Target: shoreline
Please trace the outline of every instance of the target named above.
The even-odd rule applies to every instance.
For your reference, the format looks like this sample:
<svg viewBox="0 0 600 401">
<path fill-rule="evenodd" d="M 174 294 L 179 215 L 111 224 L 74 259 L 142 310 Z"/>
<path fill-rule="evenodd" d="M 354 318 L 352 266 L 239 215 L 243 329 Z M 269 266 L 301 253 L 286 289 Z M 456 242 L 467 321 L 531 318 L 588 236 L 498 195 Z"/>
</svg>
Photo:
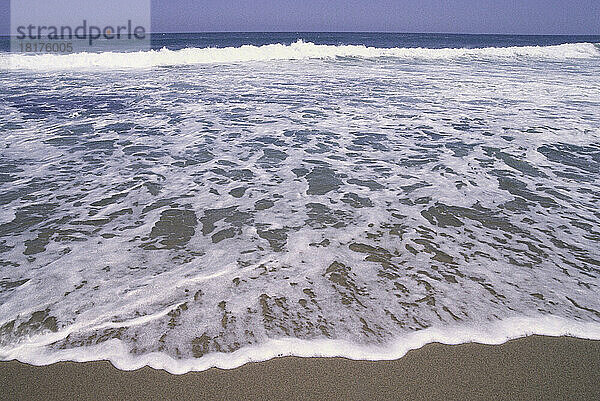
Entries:
<svg viewBox="0 0 600 401">
<path fill-rule="evenodd" d="M 472 343 L 456 345 L 429 344 L 419 349 L 410 351 L 401 359 L 389 361 L 364 361 L 339 358 L 315 358 L 283 357 L 261 362 L 253 362 L 231 370 L 214 369 L 177 375 L 147 367 L 134 371 L 120 371 L 106 361 L 86 362 L 62 362 L 46 366 L 34 366 L 15 361 L 0 362 L 0 399 L 88 400 L 107 399 L 288 399 L 390 399 L 394 398 L 419 399 L 600 399 L 600 341 L 566 337 L 548 337 L 535 335 L 508 341 L 500 345 L 487 345 Z"/>
</svg>

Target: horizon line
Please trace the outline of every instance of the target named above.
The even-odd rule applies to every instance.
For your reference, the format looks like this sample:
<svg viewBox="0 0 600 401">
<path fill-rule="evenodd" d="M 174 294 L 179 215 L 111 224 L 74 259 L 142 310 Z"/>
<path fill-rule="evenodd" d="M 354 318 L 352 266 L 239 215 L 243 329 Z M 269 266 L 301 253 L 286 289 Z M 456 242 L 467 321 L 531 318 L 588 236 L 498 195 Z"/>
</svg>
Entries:
<svg viewBox="0 0 600 401">
<path fill-rule="evenodd" d="M 390 31 L 335 31 L 289 30 L 276 30 L 262 31 L 258 30 L 222 31 L 214 31 L 151 31 L 146 33 L 153 35 L 154 34 L 204 34 L 229 33 L 233 34 L 248 33 L 288 33 L 303 34 L 307 33 L 340 34 L 388 34 L 411 35 L 470 35 L 493 36 L 600 36 L 600 33 L 584 33 L 586 34 L 577 33 L 497 33 L 451 32 L 412 32 Z M 6 37 L 17 36 L 9 33 L 1 33 L 0 37 Z"/>
</svg>

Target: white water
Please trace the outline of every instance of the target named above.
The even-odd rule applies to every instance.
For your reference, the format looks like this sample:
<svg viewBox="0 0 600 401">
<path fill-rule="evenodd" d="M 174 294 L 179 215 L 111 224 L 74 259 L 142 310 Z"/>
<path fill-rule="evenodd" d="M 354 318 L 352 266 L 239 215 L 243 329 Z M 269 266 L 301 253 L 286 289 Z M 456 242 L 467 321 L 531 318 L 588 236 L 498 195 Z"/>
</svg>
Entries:
<svg viewBox="0 0 600 401">
<path fill-rule="evenodd" d="M 14 56 L 16 70 L 0 74 L 0 356 L 43 365 L 61 360 L 109 359 L 122 370 L 148 365 L 178 373 L 216 366 L 229 368 L 279 355 L 338 356 L 361 359 L 392 359 L 432 341 L 497 343 L 528 334 L 565 335 L 598 339 L 600 319 L 600 218 L 600 117 L 600 66 L 595 45 L 582 44 L 532 48 L 478 49 L 375 49 L 298 44 L 231 49 L 194 49 L 125 55 Z M 183 68 L 112 70 L 120 67 L 188 64 Z"/>
<path fill-rule="evenodd" d="M 259 46 L 246 45 L 241 47 L 215 48 L 190 48 L 174 51 L 167 49 L 128 53 L 107 52 L 101 53 L 79 53 L 64 55 L 45 54 L 41 55 L 27 55 L 13 54 L 0 56 L 0 67 L 11 69 L 26 69 L 35 70 L 96 68 L 102 69 L 143 68 L 167 66 L 222 63 L 234 63 L 254 61 L 324 59 L 334 59 L 340 57 L 365 58 L 374 58 L 391 57 L 400 59 L 441 60 L 474 59 L 485 60 L 529 58 L 559 60 L 595 58 L 600 57 L 600 52 L 594 44 L 588 43 L 566 44 L 541 47 L 537 46 L 494 48 L 477 48 L 473 49 L 459 48 L 430 49 L 426 48 L 380 48 L 352 45 L 318 45 L 300 40 L 290 45 L 274 44 Z"/>
<path fill-rule="evenodd" d="M 509 340 L 530 335 L 561 336 L 568 336 L 594 340 L 600 340 L 600 323 L 575 322 L 552 316 L 540 316 L 533 318 L 514 318 L 492 323 L 481 327 L 457 326 L 444 328 L 430 328 L 398 338 L 382 346 L 358 346 L 352 342 L 340 340 L 304 340 L 288 338 L 272 339 L 259 346 L 249 346 L 229 354 L 211 354 L 199 359 L 175 359 L 162 353 L 151 353 L 135 357 L 128 353 L 128 348 L 118 340 L 111 340 L 96 346 L 64 350 L 48 353 L 44 346 L 58 338 L 41 336 L 32 339 L 18 347 L 10 349 L 0 348 L 0 358 L 4 360 L 16 360 L 39 366 L 47 365 L 62 361 L 87 362 L 101 360 L 108 360 L 117 368 L 123 370 L 136 370 L 146 366 L 167 371 L 173 374 L 182 374 L 192 371 L 203 371 L 211 368 L 232 369 L 250 362 L 259 362 L 283 356 L 314 357 L 341 357 L 357 360 L 393 360 L 401 358 L 409 351 L 418 349 L 430 343 L 453 345 L 471 342 L 492 345 L 501 344 Z"/>
</svg>

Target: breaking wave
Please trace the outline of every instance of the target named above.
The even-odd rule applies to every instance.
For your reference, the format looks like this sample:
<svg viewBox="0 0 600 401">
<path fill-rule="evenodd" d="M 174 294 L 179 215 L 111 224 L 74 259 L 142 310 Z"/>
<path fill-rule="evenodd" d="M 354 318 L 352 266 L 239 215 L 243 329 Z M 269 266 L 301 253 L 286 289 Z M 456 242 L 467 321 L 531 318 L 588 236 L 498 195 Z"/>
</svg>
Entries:
<svg viewBox="0 0 600 401">
<path fill-rule="evenodd" d="M 7 54 L 0 56 L 0 66 L 11 70 L 22 69 L 32 70 L 98 68 L 103 69 L 122 69 L 185 65 L 224 63 L 235 63 L 257 61 L 353 58 L 362 58 L 366 59 L 386 57 L 404 59 L 439 60 L 472 59 L 505 59 L 534 58 L 563 60 L 596 58 L 600 55 L 597 45 L 590 43 L 578 43 L 549 46 L 500 47 L 478 48 L 445 48 L 441 49 L 419 48 L 379 48 L 360 45 L 320 45 L 299 40 L 289 45 L 273 44 L 261 46 L 246 45 L 239 47 L 213 48 L 188 48 L 180 50 L 165 49 L 125 53 L 114 52 L 94 53 L 79 53 L 63 55 L 47 54 L 35 55 Z"/>
</svg>

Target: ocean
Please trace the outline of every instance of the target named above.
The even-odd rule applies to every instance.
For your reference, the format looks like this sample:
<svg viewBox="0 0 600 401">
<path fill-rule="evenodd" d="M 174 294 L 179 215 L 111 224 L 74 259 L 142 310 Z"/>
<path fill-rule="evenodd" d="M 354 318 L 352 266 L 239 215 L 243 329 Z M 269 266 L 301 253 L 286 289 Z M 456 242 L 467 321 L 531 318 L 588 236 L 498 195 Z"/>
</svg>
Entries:
<svg viewBox="0 0 600 401">
<path fill-rule="evenodd" d="M 129 370 L 147 365 L 176 373 L 219 367 L 227 368 L 284 355 L 335 356 L 371 360 L 394 359 L 431 341 L 453 344 L 473 341 L 494 344 L 531 334 L 600 338 L 600 37 L 349 33 L 215 33 L 211 34 L 153 34 L 151 51 L 29 55 L 9 54 L 7 37 L 0 41 L 0 357 L 43 365 L 59 361 L 110 360 L 117 368 Z"/>
</svg>

